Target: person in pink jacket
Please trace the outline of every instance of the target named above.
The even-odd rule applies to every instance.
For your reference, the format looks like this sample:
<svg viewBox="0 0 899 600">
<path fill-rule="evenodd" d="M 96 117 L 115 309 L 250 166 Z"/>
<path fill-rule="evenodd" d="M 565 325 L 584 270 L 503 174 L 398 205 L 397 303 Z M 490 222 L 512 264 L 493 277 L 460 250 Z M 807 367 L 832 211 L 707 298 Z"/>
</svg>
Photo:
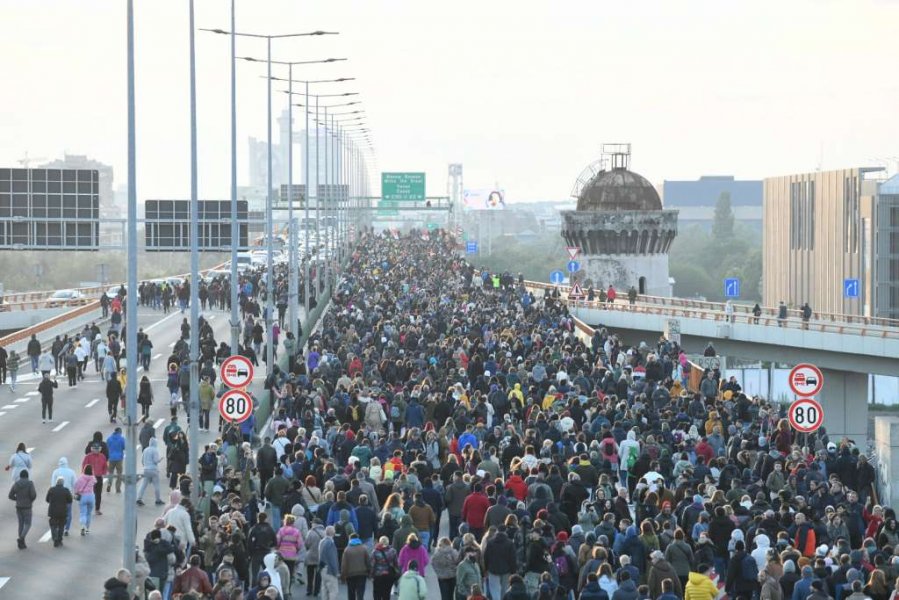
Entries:
<svg viewBox="0 0 899 600">
<path fill-rule="evenodd" d="M 94 492 L 96 481 L 91 464 L 88 464 L 83 467 L 83 472 L 78 478 L 75 483 L 74 490 L 74 497 L 79 504 L 80 512 L 81 534 L 83 536 L 89 533 L 93 511 L 95 504 L 95 497 Z"/>
<path fill-rule="evenodd" d="M 417 562 L 419 574 L 424 577 L 426 567 L 429 563 L 429 558 L 428 553 L 415 533 L 411 533 L 407 538 L 406 543 L 400 551 L 398 557 L 398 563 L 400 568 L 400 572 L 405 572 L 409 564 L 413 560 Z"/>
<path fill-rule="evenodd" d="M 278 551 L 289 569 L 292 582 L 295 571 L 296 565 L 299 555 L 303 548 L 304 544 L 301 533 L 294 525 L 296 519 L 294 515 L 289 514 L 284 517 L 284 524 L 278 531 L 276 537 Z"/>
<path fill-rule="evenodd" d="M 85 455 L 82 463 L 82 467 L 91 466 L 95 481 L 94 493 L 95 509 L 97 515 L 102 515 L 101 509 L 101 505 L 104 477 L 107 473 L 107 467 L 108 461 L 106 456 L 102 451 L 102 446 L 99 444 L 92 444 L 89 453 Z"/>
</svg>

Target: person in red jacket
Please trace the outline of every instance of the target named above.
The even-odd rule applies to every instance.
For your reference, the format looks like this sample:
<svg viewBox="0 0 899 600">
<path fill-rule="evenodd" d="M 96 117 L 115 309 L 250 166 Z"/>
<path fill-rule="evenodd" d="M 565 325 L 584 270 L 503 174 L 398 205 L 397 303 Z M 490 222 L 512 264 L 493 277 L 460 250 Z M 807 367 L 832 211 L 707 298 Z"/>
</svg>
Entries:
<svg viewBox="0 0 899 600">
<path fill-rule="evenodd" d="M 489 500 L 483 492 L 482 485 L 479 483 L 474 485 L 472 494 L 465 499 L 462 509 L 462 519 L 469 525 L 469 532 L 473 534 L 476 540 L 480 541 L 484 532 L 484 526 L 486 514 L 491 505 Z"/>
<path fill-rule="evenodd" d="M 89 453 L 85 455 L 82 464 L 82 469 L 87 465 L 91 465 L 93 474 L 96 478 L 96 482 L 94 487 L 95 503 L 95 515 L 102 515 L 101 508 L 101 502 L 104 478 L 107 473 L 107 457 L 102 452 L 102 446 L 99 444 L 92 444 Z"/>
<path fill-rule="evenodd" d="M 508 479 L 506 482 L 506 488 L 511 490 L 515 497 L 520 501 L 525 501 L 527 495 L 528 487 L 521 476 L 520 472 L 516 470 Z"/>
</svg>

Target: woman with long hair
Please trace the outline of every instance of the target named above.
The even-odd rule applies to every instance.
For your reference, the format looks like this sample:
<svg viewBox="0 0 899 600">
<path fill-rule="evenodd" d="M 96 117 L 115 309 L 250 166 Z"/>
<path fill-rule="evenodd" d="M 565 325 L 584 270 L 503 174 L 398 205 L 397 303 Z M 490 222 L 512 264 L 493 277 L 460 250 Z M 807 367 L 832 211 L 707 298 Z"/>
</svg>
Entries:
<svg viewBox="0 0 899 600">
<path fill-rule="evenodd" d="M 74 490 L 74 498 L 79 504 L 80 513 L 81 535 L 84 536 L 90 532 L 91 519 L 94 511 L 95 501 L 94 489 L 96 482 L 96 477 L 94 476 L 92 466 L 88 464 L 84 466 L 83 472 L 78 478 L 75 483 Z"/>
<path fill-rule="evenodd" d="M 401 493 L 395 492 L 388 496 L 381 510 L 382 519 L 384 514 L 389 513 L 396 522 L 400 522 L 405 514 L 403 499 Z"/>
</svg>

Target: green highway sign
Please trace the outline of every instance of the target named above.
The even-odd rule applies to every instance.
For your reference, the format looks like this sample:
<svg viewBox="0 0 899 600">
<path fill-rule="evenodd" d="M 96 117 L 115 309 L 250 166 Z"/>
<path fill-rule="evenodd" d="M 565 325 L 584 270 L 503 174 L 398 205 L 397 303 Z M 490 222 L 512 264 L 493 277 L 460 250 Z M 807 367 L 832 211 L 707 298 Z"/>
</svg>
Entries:
<svg viewBox="0 0 899 600">
<path fill-rule="evenodd" d="M 436 223 L 427 223 L 427 229 L 430 231 L 434 231 L 434 230 L 438 229 L 439 225 Z"/>
<path fill-rule="evenodd" d="M 413 201 L 425 201 L 425 173 L 421 172 L 385 172 L 381 174 L 381 192 L 382 202 Z"/>
</svg>

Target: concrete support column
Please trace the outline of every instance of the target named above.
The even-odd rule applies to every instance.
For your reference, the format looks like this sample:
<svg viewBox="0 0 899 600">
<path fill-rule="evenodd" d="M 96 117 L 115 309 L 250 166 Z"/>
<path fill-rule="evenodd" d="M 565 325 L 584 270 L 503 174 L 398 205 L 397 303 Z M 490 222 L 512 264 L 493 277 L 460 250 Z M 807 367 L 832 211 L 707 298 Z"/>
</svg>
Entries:
<svg viewBox="0 0 899 600">
<path fill-rule="evenodd" d="M 879 503 L 884 506 L 895 506 L 899 501 L 899 418 L 895 417 L 879 416 L 875 418 L 875 443 L 877 459 L 877 483 Z"/>
<path fill-rule="evenodd" d="M 846 435 L 862 448 L 866 447 L 867 431 L 867 398 L 868 378 L 867 374 L 827 369 L 822 369 L 824 384 L 819 400 L 824 410 L 825 418 L 824 424 L 831 439 L 836 441 Z"/>
</svg>

